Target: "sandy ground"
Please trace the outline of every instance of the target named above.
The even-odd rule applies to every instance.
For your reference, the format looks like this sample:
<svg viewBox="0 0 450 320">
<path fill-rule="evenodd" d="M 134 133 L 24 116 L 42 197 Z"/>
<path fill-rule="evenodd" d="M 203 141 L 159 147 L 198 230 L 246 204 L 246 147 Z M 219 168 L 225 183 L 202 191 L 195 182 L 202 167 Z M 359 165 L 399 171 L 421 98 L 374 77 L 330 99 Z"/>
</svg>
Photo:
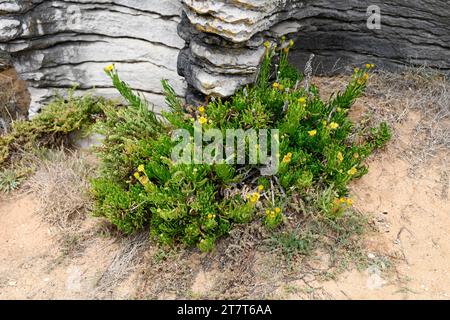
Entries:
<svg viewBox="0 0 450 320">
<path fill-rule="evenodd" d="M 335 299 L 450 299 L 450 211 L 448 175 L 443 178 L 442 172 L 448 171 L 448 164 L 443 156 L 436 157 L 411 174 L 409 162 L 395 155 L 410 136 L 415 120 L 413 116 L 398 129 L 399 137 L 397 142 L 371 160 L 369 174 L 352 185 L 356 208 L 371 217 L 377 231 L 367 235 L 366 243 L 369 250 L 369 258 L 375 262 L 366 270 L 352 270 L 339 275 L 336 279 L 323 282 L 311 281 L 309 290 L 321 290 L 320 298 Z M 110 288 L 99 286 L 100 280 L 121 249 L 120 241 L 111 237 L 96 235 L 81 253 L 74 256 L 66 256 L 61 249 L 61 243 L 58 239 L 58 230 L 43 222 L 36 212 L 36 202 L 31 194 L 0 197 L 0 299 L 50 299 L 135 298 L 139 275 L 131 273 L 129 277 Z M 301 299 L 306 297 L 301 283 L 287 282 L 278 289 L 273 297 L 284 299 Z M 213 285 L 210 274 L 200 270 L 193 279 L 191 291 L 193 295 L 206 295 Z M 393 268 L 384 268 L 381 256 L 390 258 Z"/>
<path fill-rule="evenodd" d="M 104 292 L 97 292 L 97 284 L 117 251 L 119 246 L 112 240 L 100 237 L 96 238 L 80 256 L 70 257 L 65 257 L 62 251 L 61 244 L 57 239 L 58 231 L 41 220 L 36 214 L 36 202 L 32 195 L 21 195 L 9 200 L 0 199 L 0 224 L 1 228 L 0 243 L 0 299 L 86 299 L 108 294 Z"/>
<path fill-rule="evenodd" d="M 379 268 L 370 268 L 362 273 L 352 271 L 340 277 L 338 281 L 325 284 L 325 288 L 337 298 L 365 299 L 369 298 L 382 299 L 450 299 L 450 209 L 448 175 L 448 163 L 442 155 L 433 159 L 415 172 L 411 174 L 409 162 L 396 158 L 393 154 L 395 150 L 388 150 L 370 163 L 369 173 L 351 187 L 356 200 L 356 207 L 362 212 L 373 214 L 378 228 L 380 232 L 367 239 L 368 248 L 373 248 L 373 252 L 369 258 L 377 259 L 377 252 L 393 258 L 395 264 L 396 274 L 394 279 L 384 279 Z M 401 140 L 411 136 L 412 126 L 415 122 L 413 117 L 400 128 L 400 144 L 406 142 Z M 441 174 L 447 171 L 447 175 Z"/>
</svg>

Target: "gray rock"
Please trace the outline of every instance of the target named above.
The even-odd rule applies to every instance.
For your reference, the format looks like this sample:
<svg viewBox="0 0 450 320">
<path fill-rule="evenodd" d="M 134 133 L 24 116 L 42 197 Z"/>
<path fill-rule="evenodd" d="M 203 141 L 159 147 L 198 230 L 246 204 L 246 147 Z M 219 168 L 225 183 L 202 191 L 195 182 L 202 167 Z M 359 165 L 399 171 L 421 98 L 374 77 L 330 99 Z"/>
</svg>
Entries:
<svg viewBox="0 0 450 320">
<path fill-rule="evenodd" d="M 420 1 L 396 0 L 378 4 L 381 11 L 381 29 L 368 28 L 368 8 L 373 1 L 293 0 L 98 0 L 49 1 L 39 0 L 0 0 L 0 67 L 6 64 L 1 52 L 8 52 L 20 76 L 28 82 L 32 98 L 31 115 L 59 89 L 64 90 L 76 84 L 82 93 L 95 88 L 94 93 L 118 97 L 102 68 L 109 63 L 115 63 L 122 76 L 133 88 L 142 92 L 160 109 L 164 103 L 160 82 L 161 78 L 169 79 L 178 94 L 194 101 L 201 100 L 201 95 L 230 96 L 240 87 L 255 80 L 259 64 L 264 53 L 263 43 L 266 39 L 273 40 L 285 34 L 297 43 L 290 54 L 290 60 L 302 70 L 311 52 L 315 54 L 314 74 L 329 74 L 346 72 L 355 66 L 368 62 L 377 64 L 380 69 L 397 70 L 407 65 L 426 65 L 450 73 L 450 3 L 446 0 L 426 0 Z"/>
<path fill-rule="evenodd" d="M 388 70 L 398 70 L 406 66 L 427 66 L 440 69 L 446 73 L 450 73 L 450 3 L 445 0 L 434 0 L 418 1 L 397 0 L 379 5 L 381 16 L 380 29 L 369 28 L 368 21 L 372 12 L 368 9 L 374 2 L 367 0 L 360 1 L 306 0 L 241 0 L 237 1 L 215 0 L 182 0 L 186 18 L 181 21 L 182 28 L 178 28 L 180 36 L 187 42 L 188 46 L 179 56 L 179 73 L 185 76 L 192 89 L 204 94 L 221 96 L 233 93 L 234 89 L 248 82 L 251 78 L 249 72 L 257 73 L 249 63 L 242 63 L 241 57 L 257 58 L 255 45 L 262 45 L 262 39 L 272 39 L 287 35 L 290 39 L 294 39 L 296 44 L 290 55 L 291 62 L 302 70 L 311 52 L 315 54 L 314 69 L 315 74 L 330 74 L 347 72 L 355 66 L 369 62 Z M 213 47 L 203 54 L 199 54 L 200 48 Z M 191 63 L 194 67 L 182 66 L 180 60 L 184 63 Z M 242 76 L 242 84 L 237 81 L 236 76 Z"/>
<path fill-rule="evenodd" d="M 160 80 L 167 78 L 181 97 L 185 96 L 186 84 L 183 78 L 178 75 L 176 67 L 179 50 L 184 46 L 184 41 L 178 36 L 176 31 L 180 18 L 181 6 L 178 0 L 159 0 L 157 5 L 152 1 L 130 0 L 76 0 L 71 2 L 34 0 L 30 1 L 0 1 L 0 52 L 10 52 L 15 67 L 21 77 L 29 83 L 31 97 L 30 115 L 35 114 L 54 94 L 56 90 L 64 90 L 76 85 L 83 91 L 90 90 L 101 95 L 107 91 L 111 96 L 118 97 L 102 68 L 114 62 L 123 80 L 127 81 L 133 88 L 152 98 L 152 102 L 160 106 L 164 105 Z"/>
</svg>

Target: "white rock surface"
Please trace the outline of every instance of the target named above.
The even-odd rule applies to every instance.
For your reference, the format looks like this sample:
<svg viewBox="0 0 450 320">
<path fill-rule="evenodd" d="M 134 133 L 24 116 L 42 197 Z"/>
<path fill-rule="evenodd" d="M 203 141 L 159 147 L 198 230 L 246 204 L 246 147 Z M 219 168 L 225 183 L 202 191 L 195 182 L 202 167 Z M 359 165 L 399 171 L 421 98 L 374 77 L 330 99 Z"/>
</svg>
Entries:
<svg viewBox="0 0 450 320">
<path fill-rule="evenodd" d="M 181 5 L 178 0 L 101 0 L 91 1 L 87 0 L 59 1 L 45 1 L 41 0 L 25 1 L 0 1 L 0 49 L 10 53 L 16 69 L 24 80 L 29 83 L 32 99 L 30 113 L 34 113 L 59 89 L 66 89 L 78 84 L 80 89 L 115 97 L 117 95 L 102 68 L 114 62 L 123 80 L 127 81 L 133 88 L 142 91 L 159 108 L 165 105 L 160 80 L 167 78 L 181 97 L 185 95 L 186 85 L 184 80 L 177 72 L 177 59 L 179 51 L 184 45 L 184 41 L 177 35 L 177 26 L 180 20 Z"/>
<path fill-rule="evenodd" d="M 369 0 L 355 1 L 311 0 L 182 0 L 185 13 L 178 32 L 189 45 L 181 52 L 178 67 L 190 85 L 189 90 L 208 95 L 227 96 L 241 85 L 251 81 L 261 55 L 257 48 L 262 45 L 262 38 L 278 38 L 286 34 L 297 43 L 290 55 L 290 60 L 302 70 L 311 53 L 315 53 L 314 72 L 321 74 L 340 73 L 353 70 L 354 66 L 371 62 L 384 69 L 397 70 L 407 65 L 426 66 L 440 69 L 450 74 L 450 21 L 449 17 L 450 5 L 449 0 L 428 0 L 420 1 L 396 0 L 376 4 L 381 16 L 379 29 L 368 27 L 368 22 L 373 12 L 369 10 L 374 3 Z M 196 92 L 190 93 L 194 97 Z"/>
<path fill-rule="evenodd" d="M 302 70 L 311 52 L 315 54 L 313 69 L 316 73 L 325 74 L 344 72 L 367 62 L 374 63 L 381 68 L 394 70 L 406 65 L 426 65 L 450 73 L 450 20 L 448 16 L 450 5 L 449 0 L 427 0 L 419 1 L 401 0 L 379 3 L 381 15 L 381 29 L 368 29 L 368 9 L 373 3 L 369 0 L 356 1 L 312 0 L 73 0 L 0 0 L 0 67 L 5 64 L 2 60 L 2 50 L 10 53 L 16 68 L 31 87 L 33 113 L 52 95 L 54 89 L 66 89 L 77 83 L 82 90 L 94 89 L 99 93 L 115 96 L 110 83 L 103 71 L 105 65 L 115 63 L 123 79 L 130 83 L 132 87 L 143 92 L 160 108 L 163 104 L 160 79 L 168 79 L 180 96 L 202 97 L 200 95 L 228 96 L 241 86 L 254 81 L 264 52 L 263 43 L 266 39 L 274 39 L 286 34 L 297 43 L 290 54 L 290 60 Z"/>
</svg>

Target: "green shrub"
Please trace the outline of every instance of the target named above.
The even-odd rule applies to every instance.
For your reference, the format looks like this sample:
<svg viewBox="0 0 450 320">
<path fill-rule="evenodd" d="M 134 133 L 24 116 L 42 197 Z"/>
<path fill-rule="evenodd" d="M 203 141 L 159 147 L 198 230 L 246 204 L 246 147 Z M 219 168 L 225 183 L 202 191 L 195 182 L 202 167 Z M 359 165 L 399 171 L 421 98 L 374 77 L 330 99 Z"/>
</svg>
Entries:
<svg viewBox="0 0 450 320">
<path fill-rule="evenodd" d="M 50 103 L 35 117 L 31 121 L 25 120 L 19 120 L 12 122 L 11 131 L 4 135 L 0 135 L 0 169 L 7 166 L 14 157 L 36 148 L 59 147 L 67 142 L 68 137 L 71 132 L 84 129 L 95 121 L 101 114 L 102 110 L 101 105 L 107 105 L 111 103 L 101 98 L 95 98 L 90 96 L 78 97 L 74 97 L 74 90 L 70 91 L 67 100 L 61 97 L 57 97 Z"/>
<path fill-rule="evenodd" d="M 164 120 L 158 118 L 149 108 L 147 102 L 120 79 L 113 65 L 105 69 L 114 85 L 129 103 L 128 107 L 103 106 L 104 119 L 97 124 L 97 130 L 105 136 L 104 145 L 97 150 L 102 161 L 99 178 L 92 180 L 92 191 L 96 200 L 95 214 L 106 217 L 121 230 L 127 233 L 149 226 L 152 235 L 167 244 L 180 243 L 197 246 L 204 251 L 210 251 L 218 238 L 228 233 L 233 224 L 246 223 L 260 217 L 271 230 L 282 224 L 291 197 L 309 194 L 314 190 L 321 195 L 318 199 L 304 198 L 317 202 L 316 206 L 327 219 L 338 219 L 352 204 L 347 195 L 347 186 L 350 181 L 367 173 L 364 161 L 376 148 L 381 146 L 390 138 L 389 128 L 384 124 L 368 133 L 357 132 L 347 113 L 356 99 L 364 92 L 372 64 L 356 70 L 345 91 L 333 95 L 329 101 L 321 101 L 317 87 L 310 85 L 308 92 L 298 86 L 303 76 L 287 63 L 290 45 L 282 44 L 280 49 L 273 49 L 266 43 L 267 51 L 256 84 L 247 86 L 228 99 L 211 99 L 205 106 L 184 106 L 166 81 L 162 81 L 170 111 L 163 113 Z M 279 169 L 275 176 L 260 176 L 261 165 L 215 164 L 182 164 L 172 162 L 171 154 L 178 141 L 170 138 L 175 129 L 187 129 L 192 135 L 196 129 L 195 119 L 202 124 L 202 131 L 213 127 L 224 133 L 228 129 L 279 129 L 280 138 Z M 362 137 L 356 143 L 352 137 L 353 133 Z M 275 58 L 279 68 L 273 73 Z"/>
<path fill-rule="evenodd" d="M 36 162 L 43 157 L 48 149 L 66 147 L 70 146 L 70 133 L 77 131 L 87 131 L 97 119 L 102 117 L 102 109 L 114 103 L 101 98 L 95 98 L 90 96 L 78 97 L 74 97 L 74 90 L 70 90 L 67 99 L 58 96 L 50 103 L 35 117 L 31 120 L 21 120 L 13 121 L 10 129 L 8 133 L 0 136 L 0 191 L 8 192 L 18 188 L 23 180 L 34 171 Z"/>
</svg>

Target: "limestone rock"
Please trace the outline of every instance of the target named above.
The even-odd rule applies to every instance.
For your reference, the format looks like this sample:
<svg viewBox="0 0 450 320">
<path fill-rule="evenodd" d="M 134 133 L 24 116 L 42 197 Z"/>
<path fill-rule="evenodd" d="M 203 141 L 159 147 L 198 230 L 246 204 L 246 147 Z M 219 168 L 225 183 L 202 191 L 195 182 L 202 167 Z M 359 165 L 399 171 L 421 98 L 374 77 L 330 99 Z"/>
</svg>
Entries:
<svg viewBox="0 0 450 320">
<path fill-rule="evenodd" d="M 296 42 L 296 46 L 291 58 L 292 62 L 302 68 L 311 51 L 316 55 L 315 74 L 324 74 L 341 73 L 353 69 L 353 65 L 360 65 L 367 62 L 375 63 L 378 68 L 389 70 L 399 70 L 408 65 L 417 66 L 426 66 L 440 69 L 445 73 L 450 74 L 450 2 L 443 0 L 433 0 L 419 1 L 397 0 L 378 4 L 380 11 L 380 29 L 369 29 L 367 23 L 371 14 L 370 7 L 374 2 L 369 0 L 356 1 L 306 0 L 303 10 L 296 11 L 289 21 L 297 23 L 302 26 L 299 31 L 290 35 Z"/>
<path fill-rule="evenodd" d="M 186 84 L 183 78 L 178 75 L 176 65 L 179 50 L 184 46 L 184 42 L 177 34 L 177 26 L 180 20 L 181 5 L 178 0 L 147 1 L 137 0 L 74 0 L 69 3 L 61 0 L 51 1 L 36 0 L 26 1 L 17 0 L 13 1 L 0 0 L 0 52 L 10 52 L 15 67 L 22 79 L 28 82 L 32 98 L 30 110 L 32 114 L 38 111 L 43 103 L 47 102 L 58 89 L 65 90 L 77 84 L 82 91 L 95 89 L 94 93 L 109 92 L 111 96 L 117 97 L 109 79 L 103 71 L 104 66 L 114 62 L 123 79 L 134 88 L 153 98 L 150 102 L 164 106 L 160 79 L 168 79 L 182 98 L 185 94 Z"/>
<path fill-rule="evenodd" d="M 106 64 L 115 63 L 123 79 L 150 98 L 159 108 L 164 104 L 160 79 L 167 78 L 180 96 L 187 96 L 197 100 L 201 95 L 228 96 L 240 87 L 255 80 L 260 62 L 264 54 L 263 42 L 287 35 L 297 43 L 290 54 L 290 60 L 302 70 L 311 52 L 315 54 L 313 69 L 316 74 L 346 72 L 356 65 L 368 62 L 377 64 L 380 68 L 395 70 L 407 65 L 426 65 L 450 73 L 450 3 L 446 0 L 425 0 L 421 1 L 397 0 L 377 4 L 381 14 L 380 29 L 369 28 L 368 23 L 372 1 L 293 0 L 73 0 L 69 2 L 62 0 L 0 0 L 0 69 L 5 63 L 2 54 L 7 52 L 20 76 L 29 84 L 32 98 L 31 111 L 35 112 L 59 89 L 65 90 L 77 83 L 81 93 L 95 88 L 95 92 L 113 97 L 117 95 L 103 69 Z"/>
<path fill-rule="evenodd" d="M 292 1 L 284 0 L 272 1 L 274 0 L 254 0 L 238 1 L 216 0 L 183 0 L 185 11 L 191 23 L 200 31 L 217 34 L 228 40 L 235 42 L 246 42 L 259 32 L 267 30 L 274 24 L 279 21 L 287 18 L 291 14 L 285 9 L 295 7 L 301 7 L 303 3 L 296 3 Z"/>
<path fill-rule="evenodd" d="M 223 96 L 233 93 L 236 88 L 249 82 L 257 73 L 257 61 L 261 56 L 261 49 L 257 46 L 262 44 L 263 39 L 272 39 L 287 35 L 297 43 L 290 55 L 290 60 L 302 70 L 311 52 L 315 54 L 314 67 L 315 74 L 329 74 L 346 72 L 355 66 L 369 62 L 388 70 L 397 70 L 407 65 L 420 66 L 424 65 L 450 73 L 450 20 L 448 16 L 450 4 L 447 0 L 428 0 L 419 2 L 404 0 L 397 0 L 378 5 L 381 21 L 379 30 L 367 24 L 372 13 L 371 9 L 372 1 L 294 0 L 238 0 L 234 1 L 218 0 L 182 0 L 185 16 L 178 29 L 179 34 L 186 41 L 187 46 L 180 54 L 178 66 L 180 74 L 186 77 L 190 90 L 195 90 L 202 94 Z M 193 91 L 189 95 L 197 95 Z"/>
</svg>

